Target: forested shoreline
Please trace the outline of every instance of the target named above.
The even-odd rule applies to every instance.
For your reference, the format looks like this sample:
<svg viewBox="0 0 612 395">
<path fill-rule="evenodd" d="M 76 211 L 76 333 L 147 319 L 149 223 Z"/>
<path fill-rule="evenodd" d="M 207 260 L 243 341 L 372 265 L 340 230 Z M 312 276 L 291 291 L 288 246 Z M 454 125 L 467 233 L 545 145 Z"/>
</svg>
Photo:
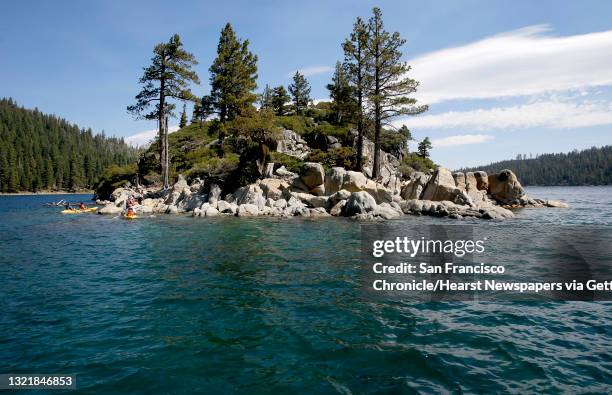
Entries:
<svg viewBox="0 0 612 395">
<path fill-rule="evenodd" d="M 82 129 L 66 120 L 53 115 L 44 114 L 37 109 L 32 110 L 21 107 L 11 98 L 2 98 L 0 102 L 0 192 L 4 193 L 48 191 L 76 191 L 85 189 L 90 190 L 94 188 L 97 180 L 105 168 L 112 165 L 124 165 L 135 162 L 139 151 L 128 146 L 122 139 L 94 133 L 91 129 Z"/>
<path fill-rule="evenodd" d="M 483 170 L 489 173 L 495 173 L 505 169 L 511 169 L 517 176 L 523 185 L 538 186 L 567 186 L 594 185 L 612 185 L 612 145 L 601 147 L 593 147 L 581 151 L 575 150 L 568 153 L 555 153 L 538 155 L 534 158 L 529 158 L 525 155 L 518 155 L 516 159 L 497 162 L 488 165 L 462 169 L 459 171 L 474 171 Z"/>
</svg>

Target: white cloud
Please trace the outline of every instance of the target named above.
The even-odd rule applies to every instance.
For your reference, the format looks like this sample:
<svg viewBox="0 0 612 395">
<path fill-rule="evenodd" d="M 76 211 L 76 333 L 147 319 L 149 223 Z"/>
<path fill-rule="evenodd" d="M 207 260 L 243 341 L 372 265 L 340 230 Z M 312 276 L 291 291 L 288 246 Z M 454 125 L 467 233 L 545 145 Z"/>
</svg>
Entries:
<svg viewBox="0 0 612 395">
<path fill-rule="evenodd" d="M 612 103 L 605 101 L 565 101 L 554 99 L 548 99 L 526 104 L 503 107 L 498 107 L 465 111 L 452 111 L 439 114 L 422 116 L 399 120 L 393 123 L 397 125 L 405 124 L 411 128 L 434 129 L 444 129 L 448 128 L 481 131 L 500 129 L 519 129 L 540 127 L 561 129 L 586 127 L 612 124 Z"/>
<path fill-rule="evenodd" d="M 147 147 L 154 140 L 158 133 L 157 129 L 153 130 L 149 130 L 140 132 L 129 136 L 124 138 L 125 142 L 130 145 L 134 147 Z M 173 133 L 179 129 L 179 127 L 175 125 L 176 126 L 169 126 L 169 133 Z"/>
<path fill-rule="evenodd" d="M 306 67 L 299 70 L 300 73 L 306 77 L 311 76 L 329 73 L 330 72 L 334 70 L 334 68 L 329 66 L 309 66 L 311 67 Z M 287 75 L 292 76 L 296 73 L 296 72 L 292 72 Z"/>
<path fill-rule="evenodd" d="M 469 134 L 465 135 L 459 135 L 446 137 L 432 140 L 432 144 L 434 148 L 448 147 L 465 145 L 483 143 L 489 141 L 494 140 L 494 136 L 489 135 L 477 134 Z"/>
<path fill-rule="evenodd" d="M 557 37 L 544 34 L 551 30 L 548 25 L 536 25 L 490 37 L 465 45 L 429 53 L 408 61 L 412 67 L 411 76 L 422 83 L 416 96 L 420 102 L 430 104 L 447 100 L 462 99 L 506 97 L 538 94 L 543 92 L 558 91 L 588 87 L 612 85 L 612 30 L 571 36 Z"/>
</svg>

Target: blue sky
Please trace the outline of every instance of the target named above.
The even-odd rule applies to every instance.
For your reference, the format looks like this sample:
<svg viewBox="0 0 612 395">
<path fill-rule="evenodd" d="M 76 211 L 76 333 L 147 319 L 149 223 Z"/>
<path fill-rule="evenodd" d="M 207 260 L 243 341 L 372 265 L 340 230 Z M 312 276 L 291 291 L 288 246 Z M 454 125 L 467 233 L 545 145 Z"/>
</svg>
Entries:
<svg viewBox="0 0 612 395">
<path fill-rule="evenodd" d="M 326 86 L 335 62 L 343 57 L 340 46 L 357 16 L 368 17 L 373 6 L 381 7 L 387 29 L 400 32 L 407 41 L 403 58 L 413 66 L 412 76 L 423 84 L 415 96 L 431 108 L 424 116 L 395 122 L 408 124 L 417 140 L 427 135 L 434 141 L 433 160 L 452 168 L 515 157 L 519 153 L 561 152 L 612 143 L 612 2 L 606 1 L 392 1 L 314 1 L 136 2 L 21 1 L 4 3 L 0 17 L 0 96 L 14 97 L 21 105 L 56 114 L 87 128 L 127 137 L 155 128 L 154 122 L 134 121 L 125 109 L 139 89 L 137 82 L 155 44 L 167 40 L 172 33 L 180 33 L 186 48 L 195 54 L 200 63 L 196 69 L 203 83 L 192 90 L 199 95 L 208 92 L 208 68 L 215 55 L 219 31 L 228 20 L 241 38 L 249 38 L 252 50 L 259 56 L 259 86 L 287 84 L 296 68 L 305 72 L 312 86 L 312 97 L 319 99 L 327 98 Z"/>
</svg>

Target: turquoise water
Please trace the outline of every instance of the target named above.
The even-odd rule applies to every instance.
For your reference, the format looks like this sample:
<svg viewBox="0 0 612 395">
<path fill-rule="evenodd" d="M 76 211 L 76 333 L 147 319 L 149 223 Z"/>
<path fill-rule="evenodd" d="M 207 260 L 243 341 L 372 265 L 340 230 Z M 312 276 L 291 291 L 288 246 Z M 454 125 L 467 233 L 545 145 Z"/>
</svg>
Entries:
<svg viewBox="0 0 612 395">
<path fill-rule="evenodd" d="M 365 300 L 359 290 L 360 234 L 358 223 L 342 219 L 308 219 L 240 218 L 196 219 L 183 216 L 162 216 L 132 221 L 95 215 L 59 215 L 59 209 L 41 207 L 43 203 L 63 196 L 2 196 L 0 200 L 0 373 L 76 373 L 78 393 L 296 393 L 529 392 L 610 392 L 612 381 L 612 302 L 489 303 L 463 302 L 418 303 Z M 516 220 L 502 222 L 461 221 L 476 224 L 479 230 L 494 229 L 517 232 L 534 224 L 612 225 L 612 187 L 559 188 L 529 188 L 533 196 L 563 199 L 573 206 L 569 209 L 529 209 L 518 211 Z M 405 217 L 414 224 L 454 223 L 450 220 L 423 217 Z"/>
</svg>

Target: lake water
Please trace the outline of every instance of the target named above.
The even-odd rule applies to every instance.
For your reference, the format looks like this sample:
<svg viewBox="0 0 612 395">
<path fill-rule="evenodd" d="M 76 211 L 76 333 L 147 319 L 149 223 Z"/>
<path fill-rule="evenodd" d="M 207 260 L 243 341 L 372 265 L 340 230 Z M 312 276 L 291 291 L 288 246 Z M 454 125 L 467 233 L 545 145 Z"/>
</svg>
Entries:
<svg viewBox="0 0 612 395">
<path fill-rule="evenodd" d="M 64 197 L 75 201 L 86 197 L 62 196 L 1 196 L 0 205 L 0 373 L 76 373 L 78 393 L 280 393 L 517 392 L 611 392 L 612 377 L 612 302 L 523 302 L 519 303 L 374 301 L 364 298 L 359 289 L 360 224 L 347 219 L 201 218 L 165 215 L 133 221 L 89 214 L 60 215 L 60 209 L 42 207 L 42 203 Z M 514 232 L 539 224 L 612 226 L 612 187 L 528 187 L 529 195 L 567 201 L 571 209 L 526 209 L 517 211 L 517 219 L 504 221 L 462 220 L 482 231 L 493 229 Z M 456 223 L 451 220 L 426 217 L 404 217 L 415 225 Z"/>
</svg>

